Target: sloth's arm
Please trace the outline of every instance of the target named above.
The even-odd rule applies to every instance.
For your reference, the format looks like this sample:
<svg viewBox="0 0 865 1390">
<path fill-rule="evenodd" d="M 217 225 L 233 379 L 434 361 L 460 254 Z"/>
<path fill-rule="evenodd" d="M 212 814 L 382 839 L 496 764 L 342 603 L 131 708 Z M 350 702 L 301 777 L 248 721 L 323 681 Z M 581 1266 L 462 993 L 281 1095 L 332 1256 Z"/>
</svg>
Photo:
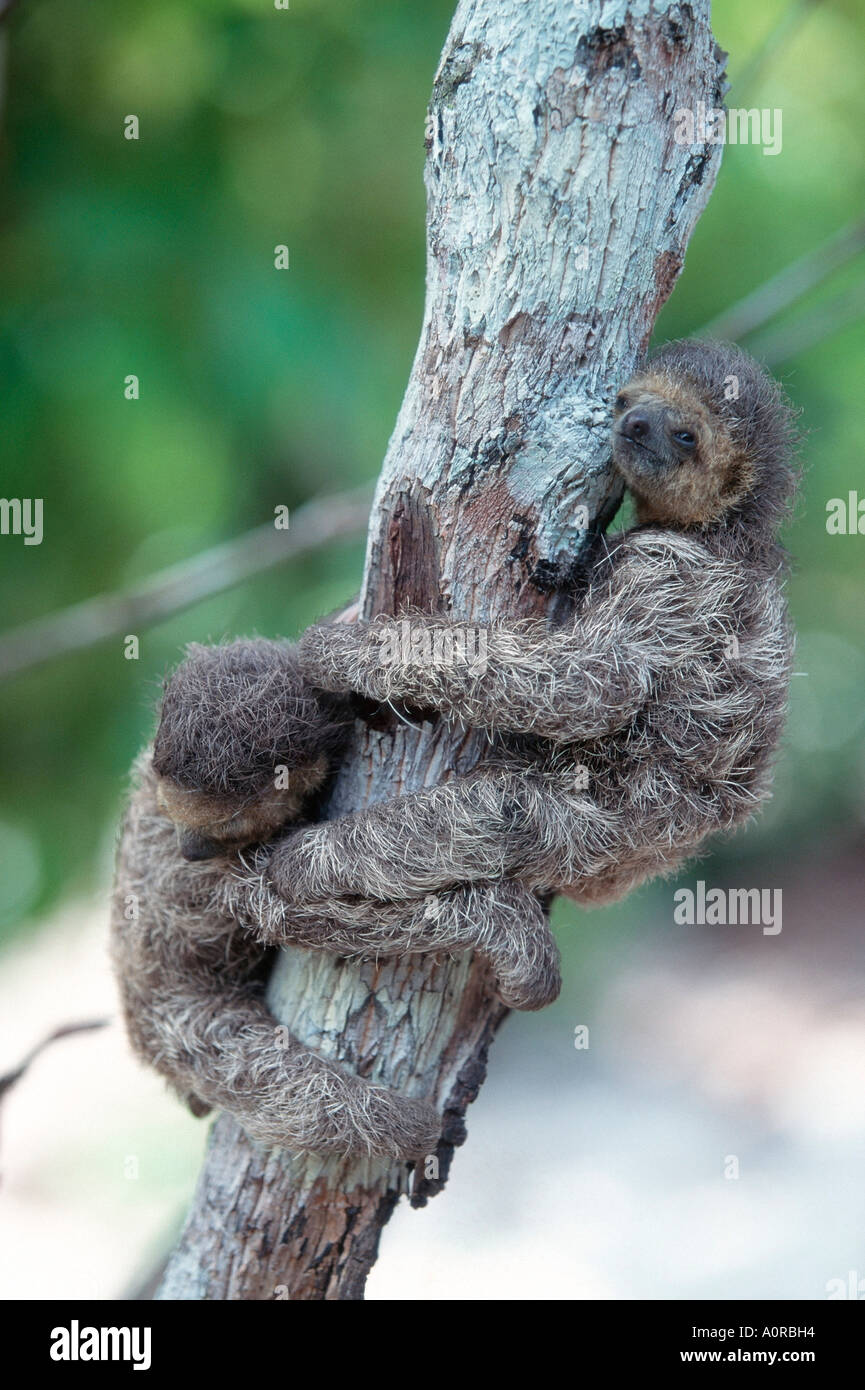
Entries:
<svg viewBox="0 0 865 1390">
<path fill-rule="evenodd" d="M 331 1152 L 361 1156 L 377 1154 L 395 1158 L 421 1156 L 436 1149 L 440 1125 L 432 1106 L 364 1081 L 307 1049 L 274 1019 L 257 997 L 201 971 L 170 978 L 157 969 L 143 990 L 140 980 L 127 996 L 126 1013 L 135 1050 L 165 1075 L 198 1115 L 213 1107 L 229 1111 L 253 1139 L 265 1145 L 298 1151 Z"/>
<path fill-rule="evenodd" d="M 706 552 L 684 557 L 664 545 L 649 547 L 644 540 L 632 547 L 625 541 L 607 582 L 593 588 L 579 617 L 566 629 L 551 631 L 536 622 L 477 629 L 468 624 L 419 616 L 405 619 L 379 619 L 344 627 L 312 627 L 301 638 L 298 655 L 309 682 L 330 691 L 355 690 L 377 701 L 395 701 L 435 709 L 465 726 L 540 736 L 560 742 L 579 742 L 601 737 L 627 725 L 646 702 L 656 677 L 687 660 L 705 630 L 706 582 L 700 563 Z"/>
<path fill-rule="evenodd" d="M 267 875 L 266 851 L 258 851 L 243 871 L 221 875 L 217 892 L 220 910 L 248 928 L 260 942 L 273 946 L 289 943 L 348 956 L 383 957 L 450 951 L 476 950 L 488 959 L 495 973 L 498 996 L 511 1008 L 530 1010 L 542 1008 L 557 997 L 561 983 L 557 948 L 544 910 L 535 894 L 515 880 L 470 883 L 412 900 L 381 901 L 359 898 L 332 898 L 325 902 L 299 901 L 290 904 L 275 892 Z"/>
<path fill-rule="evenodd" d="M 488 770 L 378 804 L 357 814 L 289 834 L 273 847 L 264 874 L 275 892 L 292 904 L 310 901 L 330 912 L 340 897 L 357 896 L 383 900 L 412 899 L 467 883 L 511 877 L 542 893 L 602 872 L 623 841 L 619 813 L 602 809 L 579 786 L 562 775 L 555 780 L 517 769 Z"/>
<path fill-rule="evenodd" d="M 526 804 L 529 794 L 529 779 L 521 773 L 466 777 L 376 804 L 356 814 L 290 833 L 274 845 L 266 870 L 267 879 L 281 896 L 293 903 L 324 902 L 335 895 L 370 897 L 385 901 L 417 898 L 451 885 L 500 877 L 519 866 L 526 850 Z"/>
<path fill-rule="evenodd" d="M 647 698 L 650 667 L 643 652 L 625 649 L 621 639 L 580 626 L 550 633 L 540 623 L 475 629 L 470 624 L 420 617 L 407 620 L 380 619 L 348 629 L 312 628 L 305 633 L 300 644 L 305 673 L 312 684 L 331 691 L 356 691 L 371 699 L 435 709 L 462 725 L 571 741 L 598 736 L 627 724 Z"/>
</svg>

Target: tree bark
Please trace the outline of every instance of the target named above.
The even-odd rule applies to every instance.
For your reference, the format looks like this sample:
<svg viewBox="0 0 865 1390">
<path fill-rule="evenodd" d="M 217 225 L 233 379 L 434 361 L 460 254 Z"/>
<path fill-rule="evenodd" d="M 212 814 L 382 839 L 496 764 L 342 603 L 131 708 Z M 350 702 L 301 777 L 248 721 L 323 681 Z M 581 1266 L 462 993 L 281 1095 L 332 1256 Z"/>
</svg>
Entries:
<svg viewBox="0 0 865 1390">
<path fill-rule="evenodd" d="M 714 182 L 721 147 L 676 143 L 674 111 L 722 105 L 723 59 L 710 34 L 707 0 L 678 5 L 646 0 L 600 6 L 552 0 L 463 0 L 456 13 L 434 84 L 427 125 L 428 254 L 425 316 L 409 385 L 383 467 L 371 518 L 362 610 L 365 617 L 413 605 L 483 622 L 500 615 L 540 615 L 562 610 L 589 534 L 611 516 L 621 491 L 609 468 L 609 407 L 616 388 L 646 351 L 655 317 L 680 272 L 687 241 Z M 435 1098 L 446 1119 L 437 1165 L 420 1165 L 412 1185 L 410 1165 L 261 1153 L 225 1115 L 216 1122 L 191 1211 L 158 1297 L 190 1299 L 360 1299 L 385 1224 L 402 1192 L 420 1206 L 443 1186 L 454 1147 L 465 1138 L 464 1113 L 484 1078 L 489 1045 L 505 1014 L 479 961 L 417 957 L 365 965 L 289 948 L 281 953 L 268 993 L 273 1012 L 310 1046 L 387 1085 Z M 459 737 L 441 723 L 390 716 L 359 724 L 328 813 L 337 816 L 470 767 L 480 748 L 477 735 Z"/>
</svg>

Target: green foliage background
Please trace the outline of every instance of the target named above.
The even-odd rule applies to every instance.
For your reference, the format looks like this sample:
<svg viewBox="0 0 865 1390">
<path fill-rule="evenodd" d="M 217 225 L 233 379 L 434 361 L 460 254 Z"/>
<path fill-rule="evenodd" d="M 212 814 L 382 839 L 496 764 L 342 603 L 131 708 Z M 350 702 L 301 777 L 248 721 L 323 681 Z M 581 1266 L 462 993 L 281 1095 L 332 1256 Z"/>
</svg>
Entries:
<svg viewBox="0 0 865 1390">
<path fill-rule="evenodd" d="M 274 508 L 375 477 L 399 403 L 421 324 L 423 276 L 423 122 L 429 89 L 452 12 L 452 0 L 333 0 L 276 11 L 269 0 L 89 0 L 22 0 L 5 26 L 7 48 L 0 240 L 2 496 L 44 497 L 46 537 L 38 547 L 0 536 L 0 568 L 6 628 L 130 582 L 272 517 Z M 360 538 L 244 585 L 141 634 L 141 660 L 126 661 L 121 640 L 19 677 L 0 689 L 0 930 L 8 933 L 65 893 L 90 887 L 105 870 L 128 765 L 147 735 L 160 675 L 186 642 L 253 631 L 290 634 L 356 589 L 364 555 Z M 858 214 L 863 206 L 865 91 L 861 79 L 865 15 L 855 0 L 814 5 L 790 41 L 741 92 L 735 79 L 788 4 L 721 0 L 714 6 L 714 32 L 731 54 L 729 104 L 782 108 L 783 152 L 773 159 L 754 146 L 727 148 L 715 193 L 697 230 L 681 281 L 659 324 L 659 338 L 687 334 Z M 827 537 L 825 502 L 865 485 L 861 461 L 861 383 L 865 361 L 865 325 L 857 319 L 779 366 L 804 418 L 807 481 L 791 543 L 797 566 L 791 593 L 802 640 L 792 716 L 773 810 L 753 831 L 718 856 L 791 851 L 809 839 L 860 833 L 864 813 L 862 735 L 865 658 L 861 588 L 865 537 Z M 861 258 L 791 313 L 794 324 L 837 295 L 848 306 L 861 291 Z M 141 400 L 126 401 L 122 383 L 129 372 L 140 376 Z M 140 117 L 140 140 L 123 139 L 123 119 L 130 112 Z M 291 270 L 274 271 L 273 249 L 290 246 Z"/>
</svg>

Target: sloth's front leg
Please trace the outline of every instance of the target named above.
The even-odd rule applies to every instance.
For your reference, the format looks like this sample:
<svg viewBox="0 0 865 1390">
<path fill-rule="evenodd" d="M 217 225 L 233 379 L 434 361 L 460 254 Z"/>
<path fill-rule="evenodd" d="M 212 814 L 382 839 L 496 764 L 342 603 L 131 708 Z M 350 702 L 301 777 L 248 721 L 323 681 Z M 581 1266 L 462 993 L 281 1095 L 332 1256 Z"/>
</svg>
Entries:
<svg viewBox="0 0 865 1390">
<path fill-rule="evenodd" d="M 474 883 L 426 897 L 415 904 L 398 902 L 387 905 L 384 914 L 379 904 L 365 903 L 365 910 L 374 909 L 368 926 L 358 926 L 352 920 L 353 906 L 327 903 L 327 915 L 316 924 L 324 949 L 385 955 L 424 952 L 476 950 L 489 961 L 495 975 L 497 994 L 508 1007 L 521 1010 L 539 1010 L 556 1000 L 561 988 L 559 954 L 546 914 L 537 896 L 516 880 L 502 880 L 496 883 Z M 309 911 L 309 907 L 301 910 L 300 925 Z"/>
<path fill-rule="evenodd" d="M 537 805 L 544 792 L 539 781 L 522 773 L 496 770 L 476 774 L 372 806 L 360 813 L 289 834 L 274 845 L 265 874 L 275 891 L 292 903 L 323 902 L 335 897 L 358 896 L 389 901 L 398 898 L 413 899 L 455 884 L 485 879 L 498 879 L 521 868 L 539 849 L 527 828 L 537 819 Z"/>
<path fill-rule="evenodd" d="M 377 804 L 357 814 L 291 833 L 265 850 L 264 878 L 288 903 L 329 902 L 342 898 L 411 899 L 481 880 L 519 879 L 526 887 L 542 894 L 561 891 L 607 873 L 623 854 L 633 853 L 635 827 L 618 807 L 602 806 L 567 769 L 554 772 L 484 768 L 463 778 Z M 659 833 L 648 821 L 642 838 Z"/>
<path fill-rule="evenodd" d="M 652 681 L 651 654 L 658 639 L 632 616 L 633 596 L 623 591 L 598 612 L 589 607 L 579 622 L 552 632 L 537 620 L 483 628 L 465 622 L 419 616 L 400 619 L 380 618 L 347 626 L 314 625 L 303 634 L 298 645 L 299 660 L 311 685 L 334 692 L 355 691 L 378 702 L 396 701 L 440 712 L 463 727 L 540 736 L 562 744 L 597 738 L 627 725 L 648 698 Z M 667 592 L 658 601 L 675 605 L 675 593 Z M 633 584 L 645 608 L 645 590 Z"/>
<path fill-rule="evenodd" d="M 261 943 L 271 946 L 289 943 L 348 956 L 379 958 L 414 954 L 476 950 L 489 961 L 496 978 L 497 994 L 509 1008 L 536 1011 L 557 998 L 561 984 L 558 952 L 546 914 L 536 895 L 515 880 L 468 884 L 412 901 L 398 900 L 388 903 L 371 900 L 332 899 L 327 902 L 288 904 L 274 892 L 261 872 L 225 876 L 220 891 L 220 908 L 255 934 Z"/>
</svg>

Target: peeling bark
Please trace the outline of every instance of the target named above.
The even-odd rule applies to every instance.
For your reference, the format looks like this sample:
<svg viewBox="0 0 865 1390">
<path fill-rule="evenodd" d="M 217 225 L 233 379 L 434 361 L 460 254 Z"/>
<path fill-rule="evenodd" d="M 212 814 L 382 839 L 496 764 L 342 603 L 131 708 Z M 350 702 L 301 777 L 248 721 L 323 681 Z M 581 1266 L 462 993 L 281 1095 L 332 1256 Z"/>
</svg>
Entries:
<svg viewBox="0 0 865 1390">
<path fill-rule="evenodd" d="M 657 312 L 676 282 L 691 231 L 714 183 L 721 147 L 675 143 L 674 110 L 722 104 L 723 59 L 710 34 L 707 1 L 563 4 L 558 0 L 463 0 L 456 13 L 433 89 L 427 125 L 428 253 L 426 306 L 419 347 L 377 490 L 371 521 L 362 607 L 365 616 L 416 606 L 474 619 L 561 613 L 589 536 L 616 508 L 620 492 L 608 466 L 609 406 L 616 388 L 645 353 Z M 216 1123 L 190 1215 L 158 1296 L 189 1299 L 359 1299 L 381 1234 L 400 1194 L 411 1190 L 410 1166 L 260 1153 L 225 1115 Z M 487 1051 L 504 1014 L 480 962 L 422 957 L 365 965 L 292 949 L 282 952 L 268 991 L 273 1012 L 310 1046 L 385 1084 L 436 1099 L 446 1118 L 437 1179 L 416 1173 L 411 1200 L 419 1206 L 443 1186 L 454 1149 L 465 1137 L 464 1113 L 485 1078 Z M 328 813 L 335 816 L 469 768 L 479 741 L 417 716 L 410 724 L 389 713 L 358 725 Z"/>
</svg>

